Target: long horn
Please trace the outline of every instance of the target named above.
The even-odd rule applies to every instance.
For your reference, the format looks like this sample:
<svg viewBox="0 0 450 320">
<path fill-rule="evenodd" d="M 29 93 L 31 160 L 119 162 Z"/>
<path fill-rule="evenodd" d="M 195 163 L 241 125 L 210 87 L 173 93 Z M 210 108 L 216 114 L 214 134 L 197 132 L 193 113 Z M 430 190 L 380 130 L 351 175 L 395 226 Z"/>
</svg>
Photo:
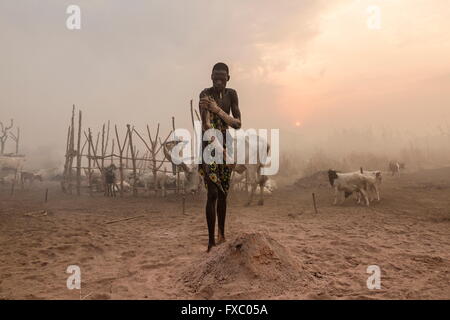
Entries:
<svg viewBox="0 0 450 320">
<path fill-rule="evenodd" d="M 171 162 L 172 162 L 172 159 L 170 153 L 167 149 L 167 143 L 169 142 L 165 142 L 164 144 L 163 142 L 163 152 L 166 158 Z"/>
<path fill-rule="evenodd" d="M 174 163 L 171 156 L 171 152 L 176 143 L 174 145 L 174 141 L 168 141 L 170 142 L 163 143 L 163 150 L 164 154 L 168 160 L 172 163 Z M 189 168 L 187 166 L 183 161 L 181 164 L 177 164 L 175 165 L 180 166 L 181 169 L 186 172 L 189 172 Z M 169 144 L 172 145 L 169 151 L 168 146 Z"/>
</svg>

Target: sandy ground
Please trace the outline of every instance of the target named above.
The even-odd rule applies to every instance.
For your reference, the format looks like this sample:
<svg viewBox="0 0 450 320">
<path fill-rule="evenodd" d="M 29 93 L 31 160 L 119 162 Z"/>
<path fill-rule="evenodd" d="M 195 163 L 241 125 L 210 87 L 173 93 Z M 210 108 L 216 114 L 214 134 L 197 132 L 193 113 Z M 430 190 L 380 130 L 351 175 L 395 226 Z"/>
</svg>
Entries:
<svg viewBox="0 0 450 320">
<path fill-rule="evenodd" d="M 49 188 L 49 202 L 44 203 L 45 185 L 18 191 L 12 198 L 6 188 L 0 189 L 0 299 L 278 299 L 450 299 L 450 168 L 406 174 L 400 177 L 384 177 L 381 202 L 367 208 L 348 199 L 342 206 L 332 206 L 332 190 L 328 187 L 300 188 L 292 186 L 283 187 L 266 197 L 265 205 L 244 207 L 244 194 L 231 194 L 226 232 L 227 242 L 206 253 L 207 231 L 203 207 L 205 194 L 186 200 L 186 214 L 182 214 L 181 199 L 172 194 L 166 199 L 150 197 L 108 199 L 100 195 L 76 197 L 62 194 L 56 185 Z M 81 268 L 82 290 L 67 290 L 68 265 L 77 265 Z M 368 265 L 378 265 L 381 270 L 381 290 L 369 290 L 366 286 Z M 311 192 L 316 194 L 319 212 L 313 213 Z M 140 218 L 112 223 L 107 222 L 135 216 Z"/>
</svg>

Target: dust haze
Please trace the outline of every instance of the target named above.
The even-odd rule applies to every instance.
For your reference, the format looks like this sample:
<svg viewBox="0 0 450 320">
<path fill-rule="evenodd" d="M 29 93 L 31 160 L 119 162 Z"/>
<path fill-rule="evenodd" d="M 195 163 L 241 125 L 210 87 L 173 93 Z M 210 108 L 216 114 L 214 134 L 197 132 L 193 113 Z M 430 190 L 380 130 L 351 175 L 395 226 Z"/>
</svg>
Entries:
<svg viewBox="0 0 450 320">
<path fill-rule="evenodd" d="M 450 299 L 450 36 L 450 8 L 448 0 L 175 0 L 41 0 L 0 1 L 0 144 L 6 137 L 0 167 L 0 300 L 13 299 L 175 299 Z M 198 166 L 175 163 L 167 151 L 180 141 L 162 142 L 172 128 L 172 116 L 176 127 L 192 130 L 191 104 L 198 110 L 200 91 L 211 86 L 211 70 L 217 61 L 229 65 L 231 79 L 227 86 L 237 90 L 243 129 L 280 129 L 280 166 L 276 176 L 260 175 L 261 162 L 237 167 L 208 165 L 209 178 L 202 179 Z M 81 11 L 81 30 L 67 29 L 68 5 L 78 5 Z M 68 267 L 81 269 L 80 288 L 70 287 Z M 370 266 L 381 270 L 380 286 L 370 286 Z M 82 133 L 77 140 L 78 113 L 81 109 L 84 134 L 92 131 L 92 142 Z M 108 148 L 102 143 L 101 129 L 109 123 L 111 127 Z M 112 149 L 116 124 L 123 150 Z M 147 126 L 154 139 L 160 123 L 159 140 L 147 139 Z M 179 316 L 177 308 L 166 308 L 163 312 Z M 13 141 L 20 127 L 20 142 Z M 216 214 L 219 229 L 215 243 Z M 74 126 L 69 127 L 74 106 Z M 3 130 L 14 119 L 10 132 Z"/>
<path fill-rule="evenodd" d="M 62 164 L 64 154 L 65 136 L 73 103 L 84 112 L 84 126 L 97 130 L 108 120 L 120 126 L 130 123 L 141 129 L 161 123 L 162 131 L 171 129 L 171 117 L 175 115 L 177 127 L 191 128 L 189 104 L 191 98 L 197 108 L 199 91 L 211 85 L 210 72 L 214 62 L 223 61 L 230 65 L 231 80 L 228 86 L 238 90 L 244 128 L 280 128 L 283 155 L 291 154 L 306 160 L 318 151 L 330 157 L 343 156 L 350 152 L 366 152 L 390 158 L 413 157 L 405 154 L 414 149 L 430 158 L 429 162 L 442 161 L 448 154 L 450 110 L 450 65 L 449 61 L 450 43 L 444 32 L 449 26 L 449 12 L 445 1 L 388 1 L 381 3 L 382 23 L 380 30 L 371 30 L 366 26 L 368 1 L 286 1 L 282 6 L 269 1 L 228 2 L 210 1 L 191 1 L 185 3 L 161 1 L 137 1 L 127 7 L 119 1 L 78 1 L 81 11 L 81 30 L 68 30 L 65 24 L 68 1 L 4 2 L 0 4 L 0 33 L 3 44 L 0 53 L 1 75 L 0 119 L 7 123 L 11 117 L 22 130 L 20 152 L 26 154 L 30 168 Z M 9 140 L 5 152 L 13 152 L 14 144 Z"/>
</svg>

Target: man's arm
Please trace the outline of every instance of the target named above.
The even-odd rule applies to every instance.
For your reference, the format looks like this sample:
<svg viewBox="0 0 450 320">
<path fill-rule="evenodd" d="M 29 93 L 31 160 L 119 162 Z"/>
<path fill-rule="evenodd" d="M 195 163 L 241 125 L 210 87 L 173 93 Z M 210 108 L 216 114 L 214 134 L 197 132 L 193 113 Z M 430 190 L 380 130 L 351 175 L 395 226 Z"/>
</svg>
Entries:
<svg viewBox="0 0 450 320">
<path fill-rule="evenodd" d="M 211 128 L 212 128 L 210 121 L 210 112 L 207 107 L 206 109 L 206 104 L 205 99 L 207 96 L 204 89 L 200 94 L 199 108 L 202 125 L 202 129 L 205 131 Z"/>
<path fill-rule="evenodd" d="M 225 123 L 233 128 L 238 129 L 241 127 L 240 113 L 237 99 L 236 100 L 232 102 L 232 110 L 233 116 L 229 115 L 221 109 L 213 99 L 209 97 L 204 97 L 206 98 L 201 98 L 200 103 L 200 107 L 208 110 L 218 115 Z M 234 118 L 234 116 L 238 116 L 240 118 Z"/>
<path fill-rule="evenodd" d="M 239 108 L 239 104 L 237 92 L 234 90 L 232 90 L 231 93 L 231 110 L 232 114 L 235 119 L 239 120 L 239 122 L 236 127 L 231 126 L 235 129 L 240 129 L 241 127 L 241 113 Z"/>
</svg>

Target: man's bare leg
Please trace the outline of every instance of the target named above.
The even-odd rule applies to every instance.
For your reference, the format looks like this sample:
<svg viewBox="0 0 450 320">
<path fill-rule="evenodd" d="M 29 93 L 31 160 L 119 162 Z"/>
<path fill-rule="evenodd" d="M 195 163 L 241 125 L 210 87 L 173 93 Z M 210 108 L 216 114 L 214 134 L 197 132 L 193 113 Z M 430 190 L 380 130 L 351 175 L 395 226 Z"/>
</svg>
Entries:
<svg viewBox="0 0 450 320">
<path fill-rule="evenodd" d="M 218 223 L 218 239 L 217 244 L 221 244 L 221 243 L 225 242 L 225 237 L 224 232 L 225 228 L 225 224 L 227 205 L 227 195 L 226 195 L 221 192 L 219 192 L 218 197 L 217 207 Z"/>
<path fill-rule="evenodd" d="M 207 179 L 207 186 L 208 190 L 207 192 L 206 215 L 207 223 L 208 227 L 208 231 L 209 239 L 207 251 L 208 253 L 212 247 L 216 245 L 215 240 L 215 223 L 216 211 L 216 207 L 218 196 L 218 191 L 216 185 Z"/>
</svg>

